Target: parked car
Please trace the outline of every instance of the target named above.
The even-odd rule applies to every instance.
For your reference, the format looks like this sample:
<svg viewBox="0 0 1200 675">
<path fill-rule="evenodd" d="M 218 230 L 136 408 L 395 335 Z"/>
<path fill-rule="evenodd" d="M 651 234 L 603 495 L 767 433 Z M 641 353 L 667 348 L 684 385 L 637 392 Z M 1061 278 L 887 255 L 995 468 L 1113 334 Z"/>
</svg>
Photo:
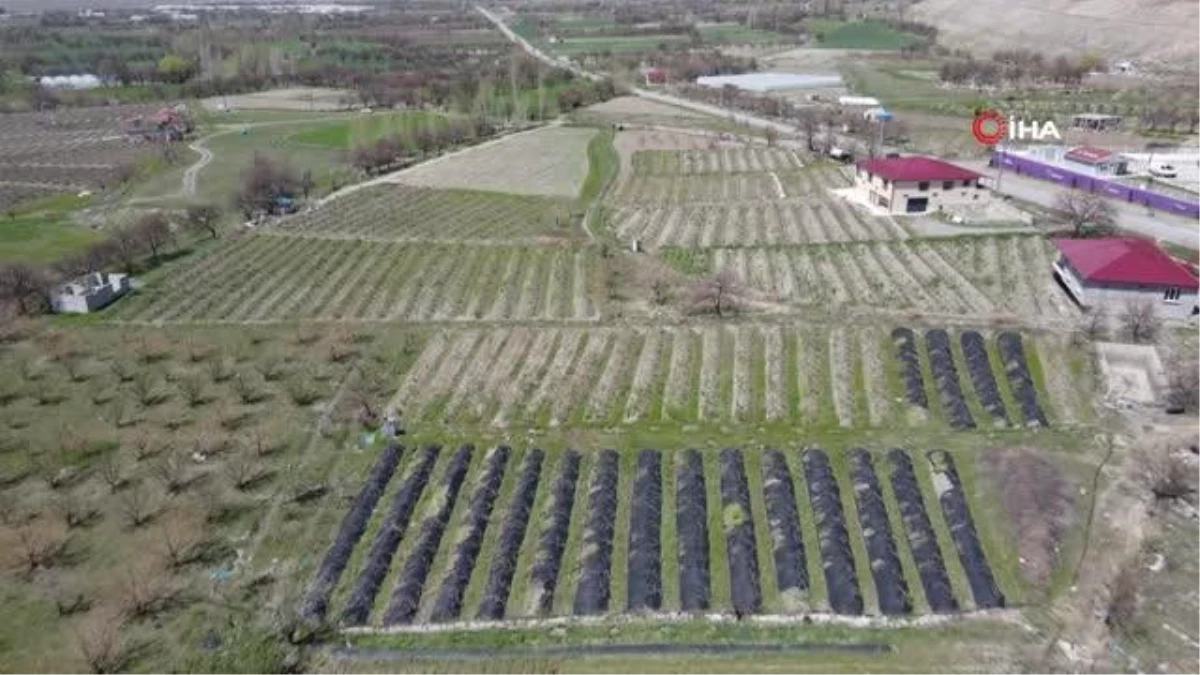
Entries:
<svg viewBox="0 0 1200 675">
<path fill-rule="evenodd" d="M 1165 163 L 1151 165 L 1150 172 L 1153 176 L 1163 178 L 1173 178 L 1177 177 L 1177 170 L 1173 165 Z"/>
</svg>

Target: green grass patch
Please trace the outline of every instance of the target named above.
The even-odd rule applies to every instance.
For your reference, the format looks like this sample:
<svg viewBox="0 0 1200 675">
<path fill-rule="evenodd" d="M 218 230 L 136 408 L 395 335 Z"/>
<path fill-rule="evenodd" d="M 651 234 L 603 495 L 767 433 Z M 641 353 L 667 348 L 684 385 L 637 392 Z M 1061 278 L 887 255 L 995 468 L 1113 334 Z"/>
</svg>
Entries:
<svg viewBox="0 0 1200 675">
<path fill-rule="evenodd" d="M 828 48 L 876 50 L 898 50 L 921 41 L 919 36 L 895 29 L 884 23 L 870 20 L 854 21 L 842 21 L 834 19 L 809 19 L 807 23 L 810 31 L 814 34 L 820 46 Z"/>
<path fill-rule="evenodd" d="M 726 514 L 721 498 L 720 487 L 720 471 L 717 448 L 715 446 L 700 449 L 703 462 L 708 520 L 710 580 L 710 607 L 728 607 L 731 602 L 731 593 L 725 533 L 728 518 L 737 519 L 737 514 Z"/>
<path fill-rule="evenodd" d="M 659 255 L 670 267 L 683 274 L 690 276 L 703 276 L 712 272 L 712 257 L 708 250 L 667 246 L 659 249 Z"/>
<path fill-rule="evenodd" d="M 616 510 L 610 564 L 610 590 L 609 611 L 613 613 L 627 609 L 628 589 L 628 566 L 631 507 L 637 452 L 631 448 L 629 452 L 623 452 L 619 454 Z"/>
<path fill-rule="evenodd" d="M 745 468 L 750 497 L 751 514 L 755 536 L 756 552 L 759 571 L 759 582 L 764 612 L 777 613 L 783 610 L 783 602 L 778 585 L 773 552 L 773 541 L 766 513 L 765 501 L 763 492 L 762 457 L 762 447 L 743 448 Z"/>
<path fill-rule="evenodd" d="M 593 136 L 587 147 L 587 154 L 589 165 L 589 169 L 580 191 L 578 202 L 584 208 L 589 206 L 602 195 L 604 191 L 616 176 L 619 169 L 620 160 L 613 144 L 615 133 L 612 128 L 605 128 Z"/>
<path fill-rule="evenodd" d="M 71 212 L 85 207 L 90 201 L 90 197 L 78 197 L 74 192 L 49 196 L 26 202 L 0 215 L 0 262 L 22 262 L 32 264 L 42 264 L 54 262 L 68 255 L 79 252 L 103 238 L 103 233 L 73 222 Z"/>
<path fill-rule="evenodd" d="M 530 572 L 537 553 L 538 540 L 552 512 L 550 506 L 552 486 L 558 475 L 564 453 L 559 451 L 545 451 L 539 482 L 530 517 L 518 557 L 506 607 L 506 617 L 521 617 L 530 615 Z M 576 481 L 576 499 L 578 499 L 579 482 Z"/>
<path fill-rule="evenodd" d="M 828 452 L 830 463 L 838 484 L 844 515 L 845 525 L 849 534 L 849 540 L 854 559 L 856 576 L 863 602 L 864 614 L 879 614 L 879 602 L 874 580 L 871 570 L 871 560 L 867 552 L 859 519 L 853 481 L 850 476 L 848 453 L 843 449 Z"/>
<path fill-rule="evenodd" d="M 660 527 L 661 557 L 662 607 L 664 611 L 679 610 L 680 604 L 677 527 L 676 494 L 676 458 L 682 458 L 682 453 L 669 449 L 661 452 L 662 490 L 661 519 Z"/>
</svg>

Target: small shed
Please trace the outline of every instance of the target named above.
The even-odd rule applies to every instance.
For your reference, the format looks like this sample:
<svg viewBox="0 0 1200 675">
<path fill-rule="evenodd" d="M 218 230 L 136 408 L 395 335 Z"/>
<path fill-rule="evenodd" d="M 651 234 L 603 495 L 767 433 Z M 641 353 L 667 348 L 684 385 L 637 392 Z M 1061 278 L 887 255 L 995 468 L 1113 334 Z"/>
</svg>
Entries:
<svg viewBox="0 0 1200 675">
<path fill-rule="evenodd" d="M 56 313 L 69 313 L 84 314 L 101 309 L 128 292 L 131 288 L 129 275 L 118 273 L 92 272 L 55 287 L 51 292 L 51 306 Z"/>
<path fill-rule="evenodd" d="M 1122 175 L 1128 173 L 1128 159 L 1121 155 L 1104 149 L 1087 146 L 1081 146 L 1068 151 L 1063 158 L 1068 168 L 1086 171 L 1093 174 Z"/>
</svg>

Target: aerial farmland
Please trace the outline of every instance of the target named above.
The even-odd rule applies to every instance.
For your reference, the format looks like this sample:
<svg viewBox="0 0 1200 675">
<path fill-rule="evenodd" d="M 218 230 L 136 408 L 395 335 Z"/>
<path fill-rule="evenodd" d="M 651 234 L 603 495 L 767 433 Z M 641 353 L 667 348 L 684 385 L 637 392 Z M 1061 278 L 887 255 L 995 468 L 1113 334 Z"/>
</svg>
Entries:
<svg viewBox="0 0 1200 675">
<path fill-rule="evenodd" d="M 996 199 L 995 219 L 891 212 L 862 197 L 862 171 L 787 117 L 709 109 L 687 86 L 655 82 L 640 57 L 673 74 L 686 55 L 730 67 L 745 55 L 876 68 L 861 52 L 906 50 L 927 36 L 903 20 L 795 17 L 784 9 L 651 1 L 620 9 L 525 1 L 480 12 L 431 0 L 401 11 L 352 9 L 322 19 L 339 49 L 321 48 L 297 22 L 259 16 L 280 87 L 210 92 L 177 108 L 197 125 L 173 143 L 131 141 L 131 120 L 177 109 L 158 105 L 75 105 L 0 114 L 0 199 L 7 210 L 0 280 L 0 671 L 326 672 L 893 672 L 1188 671 L 1196 664 L 1194 612 L 1195 516 L 1195 321 L 1082 306 L 1060 274 L 1070 215 L 1023 198 Z M 258 57 L 227 44 L 249 34 L 235 11 L 214 54 L 241 68 Z M 109 291 L 121 291 L 79 314 L 62 312 L 63 297 Z M 366 85 L 321 59 L 359 59 Z M 1172 266 L 1191 254 L 1171 245 Z"/>
</svg>

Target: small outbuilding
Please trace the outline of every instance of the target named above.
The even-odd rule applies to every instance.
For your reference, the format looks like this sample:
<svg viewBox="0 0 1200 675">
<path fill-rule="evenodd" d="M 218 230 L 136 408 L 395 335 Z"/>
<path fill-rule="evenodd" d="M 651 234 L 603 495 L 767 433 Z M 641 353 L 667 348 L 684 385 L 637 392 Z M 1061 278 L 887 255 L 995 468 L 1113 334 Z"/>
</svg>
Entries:
<svg viewBox="0 0 1200 675">
<path fill-rule="evenodd" d="M 1183 319 L 1197 312 L 1197 295 L 1200 282 L 1187 266 L 1171 257 L 1152 241 L 1129 236 L 1097 239 L 1059 239 L 1054 242 L 1060 254 L 1053 264 L 1052 272 L 1078 304 L 1086 308 L 1101 307 L 1115 316 L 1124 311 L 1129 304 L 1139 302 L 1153 302 L 1158 315 L 1165 318 Z"/>
<path fill-rule="evenodd" d="M 69 313 L 84 314 L 101 309 L 128 292 L 131 288 L 129 275 L 117 273 L 93 272 L 55 287 L 51 292 L 51 307 L 57 313 Z"/>
<path fill-rule="evenodd" d="M 1080 146 L 1065 153 L 1063 157 L 1064 164 L 1067 168 L 1097 175 L 1123 175 L 1128 173 L 1128 159 L 1121 155 L 1104 149 L 1086 146 Z"/>
<path fill-rule="evenodd" d="M 969 206 L 981 206 L 991 198 L 991 192 L 980 184 L 981 173 L 934 158 L 921 156 L 864 159 L 856 164 L 855 188 L 861 200 L 882 208 L 893 214 L 917 214 L 940 211 L 949 208 Z"/>
</svg>

